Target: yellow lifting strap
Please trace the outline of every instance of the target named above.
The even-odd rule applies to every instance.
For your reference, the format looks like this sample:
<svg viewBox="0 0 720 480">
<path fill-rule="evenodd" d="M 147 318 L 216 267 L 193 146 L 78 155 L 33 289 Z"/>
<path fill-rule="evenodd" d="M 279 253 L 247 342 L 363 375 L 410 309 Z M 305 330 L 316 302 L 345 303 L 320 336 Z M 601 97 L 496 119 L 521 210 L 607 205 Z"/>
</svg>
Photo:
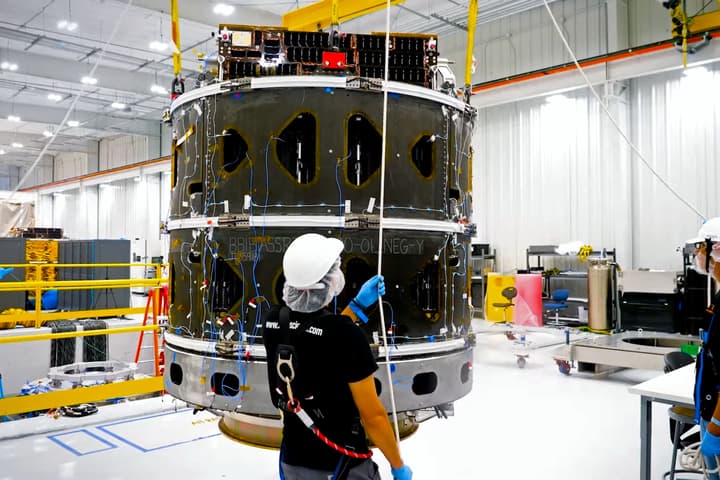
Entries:
<svg viewBox="0 0 720 480">
<path fill-rule="evenodd" d="M 472 68 L 474 43 L 478 12 L 478 0 L 471 0 L 469 5 L 468 16 L 468 41 L 466 53 L 465 78 L 464 87 L 465 85 L 465 101 L 469 104 L 472 88 Z"/>
<path fill-rule="evenodd" d="M 170 0 L 171 6 L 171 28 L 173 47 L 174 50 L 173 55 L 173 64 L 174 74 L 176 77 L 180 75 L 182 67 L 180 44 L 179 18 L 178 11 L 177 0 Z"/>
</svg>

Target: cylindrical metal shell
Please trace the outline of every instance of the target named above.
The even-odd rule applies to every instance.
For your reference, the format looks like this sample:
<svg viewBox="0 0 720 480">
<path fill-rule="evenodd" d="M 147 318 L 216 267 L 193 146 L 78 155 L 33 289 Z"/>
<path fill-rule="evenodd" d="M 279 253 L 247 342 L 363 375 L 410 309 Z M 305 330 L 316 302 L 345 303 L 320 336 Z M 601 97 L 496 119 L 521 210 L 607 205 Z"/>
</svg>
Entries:
<svg viewBox="0 0 720 480">
<path fill-rule="evenodd" d="M 422 88 L 396 84 L 389 98 L 383 246 L 378 245 L 382 99 L 381 90 L 359 87 L 341 78 L 304 79 L 300 83 L 291 79 L 262 78 L 234 87 L 227 83 L 187 93 L 174 102 L 172 116 L 174 135 L 170 231 L 170 326 L 166 335 L 166 389 L 170 394 L 196 405 L 255 415 L 274 415 L 268 392 L 265 353 L 262 343 L 262 317 L 271 304 L 282 303 L 282 256 L 295 237 L 312 232 L 341 239 L 346 245 L 341 257 L 347 285 L 336 301 L 340 311 L 377 270 L 377 253 L 382 250 L 386 290 L 383 305 L 394 369 L 393 382 L 398 411 L 408 411 L 449 403 L 468 393 L 472 387 L 469 290 L 470 146 L 475 110 L 452 98 Z M 380 362 L 384 359 L 378 310 L 362 327 Z M 389 407 L 389 382 L 382 366 L 375 375 L 382 401 Z"/>
</svg>

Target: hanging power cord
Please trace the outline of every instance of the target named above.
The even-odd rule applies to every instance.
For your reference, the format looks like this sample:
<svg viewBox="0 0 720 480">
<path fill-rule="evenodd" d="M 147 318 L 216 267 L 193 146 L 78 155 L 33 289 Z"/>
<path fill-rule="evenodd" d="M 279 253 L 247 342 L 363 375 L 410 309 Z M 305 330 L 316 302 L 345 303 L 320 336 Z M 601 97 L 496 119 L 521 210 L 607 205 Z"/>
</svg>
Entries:
<svg viewBox="0 0 720 480">
<path fill-rule="evenodd" d="M 382 151 L 381 158 L 379 212 L 379 235 L 378 262 L 378 275 L 382 275 L 383 233 L 383 216 L 385 185 L 386 152 L 387 146 L 387 128 L 389 81 L 390 30 L 390 11 L 391 5 L 390 0 L 387 0 L 386 7 L 385 52 L 385 57 L 383 93 Z M 399 429 L 392 377 L 392 373 L 390 359 L 390 352 L 384 315 L 384 308 L 382 308 L 382 297 L 378 295 L 380 322 L 385 353 L 386 370 L 388 381 L 391 406 L 396 441 L 399 445 L 400 440 L 399 433 Z"/>
<path fill-rule="evenodd" d="M 598 101 L 601 108 L 605 113 L 615 128 L 632 150 L 642 162 L 657 179 L 664 186 L 682 203 L 706 222 L 707 216 L 701 213 L 696 207 L 686 200 L 656 171 L 622 129 L 608 109 L 605 103 L 595 89 L 582 68 L 574 52 L 570 46 L 549 5 L 547 0 L 543 0 L 544 5 L 557 32 L 575 65 L 591 92 Z"/>
<path fill-rule="evenodd" d="M 53 133 L 35 160 L 25 174 L 20 180 L 16 186 L 11 192 L 7 199 L 8 203 L 13 197 L 26 182 L 58 135 L 72 113 L 76 105 L 80 99 L 85 96 L 85 91 L 88 85 L 82 84 L 80 91 L 75 97 L 62 120 Z M 134 0 L 129 0 L 126 4 L 125 8 L 119 17 L 108 39 L 100 50 L 97 60 L 87 76 L 92 77 L 102 61 L 109 46 L 113 40 L 129 9 Z"/>
</svg>

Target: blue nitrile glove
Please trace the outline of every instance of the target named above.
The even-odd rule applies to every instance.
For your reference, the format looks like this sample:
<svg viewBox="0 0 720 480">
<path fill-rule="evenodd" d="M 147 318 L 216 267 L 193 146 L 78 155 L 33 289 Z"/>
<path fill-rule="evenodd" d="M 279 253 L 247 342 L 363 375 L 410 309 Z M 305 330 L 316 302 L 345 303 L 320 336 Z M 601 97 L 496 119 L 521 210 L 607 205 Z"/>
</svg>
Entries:
<svg viewBox="0 0 720 480">
<path fill-rule="evenodd" d="M 407 465 L 403 465 L 403 466 L 397 469 L 390 469 L 394 480 L 412 480 L 412 471 Z"/>
<path fill-rule="evenodd" d="M 0 268 L 0 280 L 13 271 L 13 268 Z"/>
<path fill-rule="evenodd" d="M 701 450 L 704 455 L 709 457 L 716 456 L 720 456 L 720 436 L 716 436 L 712 434 L 706 429 L 702 437 Z"/>
<path fill-rule="evenodd" d="M 366 309 L 375 304 L 378 300 L 378 294 L 383 295 L 385 294 L 385 290 L 384 277 L 380 275 L 375 275 L 364 283 L 354 300 L 354 301 L 358 303 L 361 308 Z"/>
<path fill-rule="evenodd" d="M 385 294 L 385 289 L 384 278 L 380 275 L 376 275 L 364 283 L 357 295 L 350 303 L 349 307 L 362 322 L 367 323 L 368 319 L 365 310 L 376 303 L 378 299 L 378 294 L 383 295 Z"/>
</svg>

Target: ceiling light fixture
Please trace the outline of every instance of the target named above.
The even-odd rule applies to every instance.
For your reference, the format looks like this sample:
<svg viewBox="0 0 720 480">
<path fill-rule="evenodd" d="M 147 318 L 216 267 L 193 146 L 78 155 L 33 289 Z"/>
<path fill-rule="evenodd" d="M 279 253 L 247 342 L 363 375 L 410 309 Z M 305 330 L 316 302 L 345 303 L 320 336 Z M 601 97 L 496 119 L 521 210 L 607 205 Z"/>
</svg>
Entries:
<svg viewBox="0 0 720 480">
<path fill-rule="evenodd" d="M 228 16 L 232 14 L 235 10 L 235 6 L 229 5 L 223 3 L 219 3 L 214 6 L 213 11 L 216 14 L 223 16 Z"/>
<path fill-rule="evenodd" d="M 22 149 L 24 145 L 20 143 L 16 142 L 12 142 L 11 145 L 14 148 L 18 149 Z"/>
<path fill-rule="evenodd" d="M 13 115 L 12 114 L 7 116 L 7 120 L 13 122 L 20 122 L 21 120 L 21 118 L 19 116 Z"/>
<path fill-rule="evenodd" d="M 65 19 L 58 21 L 57 28 L 61 30 L 66 30 L 71 32 L 76 30 L 78 28 L 78 24 L 76 22 L 72 21 L 64 20 Z"/>
<path fill-rule="evenodd" d="M 80 122 L 76 120 L 70 120 L 66 122 L 69 127 L 78 127 L 80 124 Z"/>
<path fill-rule="evenodd" d="M 62 100 L 62 95 L 55 93 L 51 93 L 47 95 L 48 100 L 55 101 L 53 102 L 58 102 Z"/>
<path fill-rule="evenodd" d="M 0 149 L 0 155 L 5 155 L 6 153 L 7 152 L 3 149 Z"/>
<path fill-rule="evenodd" d="M 121 110 L 123 110 L 127 108 L 127 105 L 124 103 L 116 101 L 111 104 L 111 108 Z"/>
<path fill-rule="evenodd" d="M 88 85 L 96 85 L 98 81 L 96 78 L 88 76 L 83 76 L 81 80 L 82 83 Z"/>
<path fill-rule="evenodd" d="M 7 61 L 3 61 L 0 65 L 0 69 L 4 70 L 15 71 L 18 69 L 18 65 L 16 63 L 12 63 Z"/>
<path fill-rule="evenodd" d="M 155 84 L 150 87 L 151 92 L 161 95 L 166 95 L 168 94 L 168 90 L 160 85 Z"/>
<path fill-rule="evenodd" d="M 133 178 L 134 182 L 139 183 L 141 181 L 141 177 L 140 176 L 136 176 Z"/>
<path fill-rule="evenodd" d="M 57 28 L 61 30 L 66 30 L 71 32 L 76 30 L 78 28 L 78 24 L 72 20 L 71 2 L 72 1 L 68 0 L 68 14 L 67 19 L 61 19 L 57 24 Z"/>
<path fill-rule="evenodd" d="M 42 132 L 44 137 L 48 138 L 53 136 L 53 133 L 49 130 L 47 129 Z"/>
</svg>

